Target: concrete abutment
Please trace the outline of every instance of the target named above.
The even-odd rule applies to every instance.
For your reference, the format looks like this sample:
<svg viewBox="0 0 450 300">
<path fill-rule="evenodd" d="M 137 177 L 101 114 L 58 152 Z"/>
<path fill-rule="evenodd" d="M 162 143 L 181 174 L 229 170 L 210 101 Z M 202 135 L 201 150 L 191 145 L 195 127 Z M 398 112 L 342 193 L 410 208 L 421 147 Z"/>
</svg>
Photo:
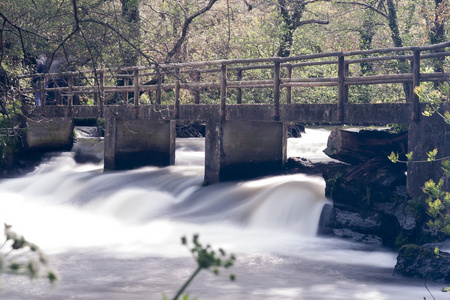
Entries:
<svg viewBox="0 0 450 300">
<path fill-rule="evenodd" d="M 175 161 L 175 130 L 176 122 L 171 120 L 139 119 L 126 119 L 110 116 L 105 119 L 106 124 L 105 141 L 104 170 L 122 170 L 133 169 L 146 166 L 164 166 L 173 165 Z"/>
<path fill-rule="evenodd" d="M 410 196 L 414 198 L 424 197 L 422 189 L 425 182 L 431 179 L 437 183 L 441 178 L 445 179 L 443 188 L 448 191 L 450 188 L 450 184 L 449 180 L 445 175 L 442 169 L 442 161 L 437 161 L 442 158 L 450 157 L 450 124 L 447 124 L 442 117 L 435 113 L 430 117 L 421 116 L 419 122 L 411 122 L 409 126 L 408 141 L 408 152 L 413 152 L 412 161 L 408 164 L 407 177 L 407 189 Z M 432 150 L 437 149 L 436 161 L 432 162 L 427 162 L 427 153 Z M 440 112 L 443 116 L 446 111 L 450 111 L 450 103 L 446 102 L 441 104 Z"/>
<path fill-rule="evenodd" d="M 42 117 L 35 117 L 26 119 L 26 127 L 24 137 L 24 142 L 26 150 L 39 151 L 52 151 L 69 150 L 72 148 L 74 135 L 73 134 L 73 119 L 61 117 L 52 117 L 48 118 Z"/>
<path fill-rule="evenodd" d="M 286 161 L 287 137 L 287 132 L 283 122 L 238 121 L 216 121 L 207 122 L 205 146 L 205 181 L 208 183 L 213 183 L 221 181 L 245 179 L 274 173 L 282 170 Z"/>
</svg>

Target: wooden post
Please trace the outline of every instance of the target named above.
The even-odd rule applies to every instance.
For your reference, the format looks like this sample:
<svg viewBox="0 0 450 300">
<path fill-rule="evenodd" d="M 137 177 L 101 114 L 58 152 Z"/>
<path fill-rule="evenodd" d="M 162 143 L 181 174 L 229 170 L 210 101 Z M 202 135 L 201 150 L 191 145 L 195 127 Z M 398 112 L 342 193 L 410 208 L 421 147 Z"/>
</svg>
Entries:
<svg viewBox="0 0 450 300">
<path fill-rule="evenodd" d="M 286 96 L 286 102 L 287 104 L 291 104 L 292 100 L 292 86 L 291 88 L 290 86 L 286 88 L 287 93 Z M 292 78 L 292 69 L 293 69 L 291 64 L 287 65 L 287 78 L 290 79 Z"/>
<path fill-rule="evenodd" d="M 413 84 L 414 86 L 413 82 L 410 82 L 409 88 L 410 93 L 408 99 L 405 100 L 408 102 L 413 102 L 414 89 Z M 414 72 L 414 58 L 410 60 L 410 73 L 413 74 Z"/>
<path fill-rule="evenodd" d="M 40 99 L 41 101 L 40 105 L 42 110 L 44 110 L 45 106 L 46 99 L 45 94 L 45 75 L 41 75 L 39 80 L 40 82 Z"/>
<path fill-rule="evenodd" d="M 280 77 L 281 65 L 279 60 L 275 60 L 274 63 L 274 76 L 273 78 L 274 82 L 273 93 L 274 101 L 273 116 L 273 120 L 275 121 L 279 121 L 280 119 Z"/>
<path fill-rule="evenodd" d="M 104 91 L 104 82 L 105 76 L 103 68 L 99 73 L 100 77 L 99 86 L 99 116 L 100 118 L 103 117 L 103 109 L 105 92 Z"/>
<path fill-rule="evenodd" d="M 175 69 L 175 102 L 174 113 L 174 117 L 175 119 L 179 119 L 180 100 L 180 82 L 179 78 L 180 74 L 179 69 L 177 66 Z"/>
<path fill-rule="evenodd" d="M 227 89 L 227 67 L 224 63 L 221 66 L 221 90 L 220 97 L 221 101 L 220 108 L 220 119 L 225 121 L 226 117 L 226 109 Z"/>
<path fill-rule="evenodd" d="M 133 82 L 134 88 L 134 117 L 138 118 L 139 112 L 139 103 L 140 97 L 139 90 L 139 70 L 136 68 L 134 71 L 134 78 Z M 128 95 L 128 92 L 127 93 Z"/>
<path fill-rule="evenodd" d="M 198 88 L 194 90 L 194 103 L 196 104 L 200 104 L 200 89 Z M 201 81 L 201 75 L 199 71 L 196 71 L 195 73 L 195 77 L 194 79 L 197 83 Z"/>
<path fill-rule="evenodd" d="M 344 102 L 345 104 L 348 103 L 349 91 L 349 87 L 346 83 L 345 85 L 345 78 L 348 78 L 349 74 L 349 65 L 350 64 L 346 63 L 344 65 L 344 98 Z"/>
<path fill-rule="evenodd" d="M 69 75 L 68 84 L 68 114 L 71 115 L 73 107 L 73 100 L 74 96 L 73 91 L 73 87 L 74 81 L 73 74 L 71 74 Z"/>
<path fill-rule="evenodd" d="M 241 104 L 242 102 L 242 88 L 238 87 L 240 88 L 237 88 L 237 104 Z M 237 72 L 237 81 L 241 81 L 242 79 L 242 69 L 238 69 Z"/>
<path fill-rule="evenodd" d="M 128 94 L 129 96 L 128 91 L 122 93 L 122 96 L 124 100 L 125 104 L 128 104 L 129 99 Z M 130 85 L 130 79 L 127 77 L 125 77 L 124 80 L 124 86 L 126 87 Z"/>
<path fill-rule="evenodd" d="M 338 98 L 337 115 L 337 119 L 340 123 L 344 121 L 344 115 L 345 93 L 345 62 L 344 57 L 342 54 L 338 59 Z"/>
<path fill-rule="evenodd" d="M 161 88 L 162 80 L 161 71 L 159 67 L 157 65 L 156 69 L 157 77 L 157 82 L 156 99 L 156 104 L 160 105 L 161 103 Z"/>
<path fill-rule="evenodd" d="M 413 55 L 413 86 L 412 88 L 413 90 L 420 85 L 420 50 L 414 50 Z M 418 122 L 420 118 L 420 107 L 419 98 L 417 94 L 413 92 L 412 97 L 412 115 L 411 117 L 413 122 Z"/>
<path fill-rule="evenodd" d="M 17 89 L 16 87 L 17 93 L 17 100 L 18 98 L 21 102 L 22 103 L 21 91 L 20 84 L 20 78 L 17 78 L 16 81 L 16 85 Z"/>
</svg>

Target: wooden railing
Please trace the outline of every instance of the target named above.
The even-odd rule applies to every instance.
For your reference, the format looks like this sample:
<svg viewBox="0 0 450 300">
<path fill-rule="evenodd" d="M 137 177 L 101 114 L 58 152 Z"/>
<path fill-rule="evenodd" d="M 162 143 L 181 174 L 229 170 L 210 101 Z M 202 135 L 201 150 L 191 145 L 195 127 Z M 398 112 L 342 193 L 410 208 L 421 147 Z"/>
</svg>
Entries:
<svg viewBox="0 0 450 300">
<path fill-rule="evenodd" d="M 41 99 L 45 99 L 48 93 L 61 93 L 66 101 L 59 101 L 59 105 L 65 104 L 71 109 L 74 104 L 73 100 L 75 94 L 93 94 L 94 104 L 99 106 L 99 110 L 102 115 L 106 93 L 120 93 L 128 104 L 128 93 L 133 93 L 135 109 L 139 109 L 141 92 L 155 91 L 155 104 L 161 104 L 162 91 L 174 90 L 174 118 L 179 118 L 180 100 L 180 90 L 185 89 L 192 90 L 194 104 L 200 104 L 200 91 L 204 89 L 220 89 L 220 118 L 226 118 L 227 93 L 228 89 L 236 89 L 236 104 L 242 104 L 242 88 L 273 88 L 273 120 L 280 120 L 280 89 L 286 89 L 286 104 L 292 104 L 292 89 L 300 87 L 337 87 L 338 120 L 343 120 L 343 109 L 349 98 L 349 86 L 400 83 L 409 83 L 410 89 L 408 102 L 413 102 L 413 118 L 418 118 L 419 100 L 413 91 L 423 81 L 444 82 L 449 74 L 444 72 L 420 73 L 421 62 L 426 59 L 444 59 L 450 55 L 445 49 L 450 46 L 450 42 L 427 46 L 378 49 L 362 51 L 323 53 L 282 58 L 269 58 L 222 60 L 154 65 L 113 69 L 101 69 L 77 72 L 49 73 L 20 76 L 18 80 L 28 80 L 28 87 L 18 92 L 23 93 L 39 93 Z M 391 74 L 364 76 L 350 76 L 349 65 L 375 62 L 377 61 L 398 61 L 409 62 L 409 72 L 398 70 L 396 74 Z M 296 78 L 292 76 L 294 69 L 310 66 L 323 66 L 326 65 L 337 65 L 337 77 L 305 78 Z M 243 73 L 250 70 L 263 70 L 272 69 L 272 78 L 266 79 L 243 80 Z M 63 78 L 63 86 L 50 87 L 48 82 L 58 82 Z M 42 108 L 46 106 L 46 101 L 42 101 Z M 117 85 L 118 80 L 122 82 L 122 86 Z M 231 73 L 236 79 L 231 81 Z"/>
</svg>

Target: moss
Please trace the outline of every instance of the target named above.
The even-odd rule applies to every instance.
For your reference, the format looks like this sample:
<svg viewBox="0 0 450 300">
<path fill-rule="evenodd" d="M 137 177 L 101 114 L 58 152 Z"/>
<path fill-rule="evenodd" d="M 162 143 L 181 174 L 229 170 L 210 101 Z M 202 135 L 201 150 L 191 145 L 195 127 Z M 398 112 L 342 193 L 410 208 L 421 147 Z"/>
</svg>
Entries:
<svg viewBox="0 0 450 300">
<path fill-rule="evenodd" d="M 343 174 L 341 172 L 337 172 L 333 177 L 326 179 L 326 196 L 331 198 L 334 199 L 334 197 L 333 197 L 339 189 L 340 184 L 343 182 L 344 178 Z"/>
<path fill-rule="evenodd" d="M 400 248 L 405 245 L 409 243 L 410 243 L 409 237 L 402 232 L 400 232 L 396 238 L 395 242 L 395 246 L 396 248 Z"/>
</svg>

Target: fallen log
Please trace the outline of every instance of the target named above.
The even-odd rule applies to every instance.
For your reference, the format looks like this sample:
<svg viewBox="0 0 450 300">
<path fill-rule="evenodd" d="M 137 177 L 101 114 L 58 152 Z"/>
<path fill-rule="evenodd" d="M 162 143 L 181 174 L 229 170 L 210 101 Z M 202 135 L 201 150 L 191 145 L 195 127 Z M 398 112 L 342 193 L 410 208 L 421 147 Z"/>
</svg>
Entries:
<svg viewBox="0 0 450 300">
<path fill-rule="evenodd" d="M 359 132 L 354 132 L 338 129 L 336 128 L 330 133 L 327 144 L 327 148 L 323 152 L 328 156 L 332 158 L 352 165 L 356 165 L 377 157 L 383 157 L 387 158 L 392 152 L 397 153 L 401 156 L 404 156 L 407 152 L 407 133 L 394 134 L 386 131 L 375 131 L 363 130 Z"/>
</svg>

